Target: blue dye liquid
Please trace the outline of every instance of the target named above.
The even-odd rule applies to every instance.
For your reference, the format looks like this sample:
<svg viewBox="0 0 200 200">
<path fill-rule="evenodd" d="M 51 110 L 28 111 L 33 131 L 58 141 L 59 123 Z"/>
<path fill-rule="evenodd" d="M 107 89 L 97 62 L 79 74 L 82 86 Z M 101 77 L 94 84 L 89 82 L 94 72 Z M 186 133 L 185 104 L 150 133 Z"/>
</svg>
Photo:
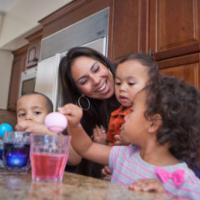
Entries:
<svg viewBox="0 0 200 200">
<path fill-rule="evenodd" d="M 2 158 L 3 154 L 3 149 L 0 149 L 0 160 L 4 159 Z"/>
<path fill-rule="evenodd" d="M 27 167 L 28 163 L 29 165 L 29 160 L 30 144 L 24 144 L 22 145 L 10 143 L 4 143 L 4 152 L 3 150 L 4 163 L 7 168 L 14 169 L 18 169 Z"/>
</svg>

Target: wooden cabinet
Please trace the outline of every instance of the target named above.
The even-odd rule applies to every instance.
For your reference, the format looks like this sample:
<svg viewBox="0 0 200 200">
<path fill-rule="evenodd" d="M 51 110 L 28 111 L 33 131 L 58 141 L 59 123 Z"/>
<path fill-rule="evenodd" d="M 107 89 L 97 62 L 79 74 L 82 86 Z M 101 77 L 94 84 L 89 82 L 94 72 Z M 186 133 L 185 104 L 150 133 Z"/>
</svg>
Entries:
<svg viewBox="0 0 200 200">
<path fill-rule="evenodd" d="M 19 95 L 19 88 L 20 84 L 21 72 L 25 70 L 25 65 L 27 49 L 27 46 L 26 46 L 22 48 L 21 48 L 14 52 L 14 59 L 12 69 L 11 77 L 10 82 L 10 86 L 8 100 L 8 110 L 15 111 L 16 107 L 16 103 Z"/>
<path fill-rule="evenodd" d="M 149 45 L 148 49 L 150 49 L 154 52 L 157 59 L 160 60 L 173 57 L 178 56 L 184 55 L 197 52 L 200 50 L 200 7 L 200 0 L 149 0 Z"/>
<path fill-rule="evenodd" d="M 147 11 L 146 13 L 147 5 L 147 1 L 145 0 L 125 0 L 123 1 L 119 0 L 115 0 L 114 4 L 114 8 L 113 27 L 111 27 L 113 32 L 112 37 L 109 43 L 111 47 L 111 55 L 112 59 L 117 60 L 127 55 L 132 52 L 145 51 L 146 47 L 146 19 Z"/>
<path fill-rule="evenodd" d="M 163 74 L 175 76 L 178 78 L 182 79 L 189 83 L 193 85 L 197 88 L 200 89 L 200 54 L 198 53 L 194 54 L 191 54 L 186 56 L 182 56 L 174 58 L 164 60 L 159 62 L 160 68 L 161 73 Z"/>
<path fill-rule="evenodd" d="M 172 75 L 185 80 L 200 89 L 199 78 L 200 80 L 200 67 L 199 63 L 200 41 L 200 0 L 149 0 L 149 15 L 148 24 L 149 28 L 148 35 L 148 45 L 147 49 L 151 50 L 154 54 L 157 61 L 159 61 L 160 67 L 160 71 L 165 74 Z"/>
<path fill-rule="evenodd" d="M 43 27 L 43 37 L 46 37 L 72 24 L 105 8 L 109 8 L 108 48 L 108 54 L 111 59 L 117 60 L 125 56 L 131 52 L 145 51 L 147 48 L 147 28 L 148 0 L 94 0 L 74 0 L 74 1 L 48 16 L 40 20 Z"/>
<path fill-rule="evenodd" d="M 14 58 L 10 82 L 10 86 L 8 100 L 8 110 L 15 111 L 16 109 L 16 103 L 19 96 L 20 83 L 21 77 L 21 73 L 26 70 L 26 69 L 34 66 L 37 65 L 39 59 L 40 51 L 40 46 L 42 35 L 42 30 L 38 30 L 26 38 L 29 42 L 29 44 L 13 52 L 14 56 Z"/>
<path fill-rule="evenodd" d="M 153 53 L 160 66 L 161 72 L 167 74 L 171 74 L 184 79 L 200 88 L 199 79 L 200 81 L 199 66 L 200 38 L 200 0 L 114 0 L 75 0 L 39 21 L 43 29 L 27 37 L 29 43 L 26 61 L 26 67 L 31 67 L 37 64 L 40 48 L 40 40 L 45 37 L 47 37 L 62 29 L 67 27 L 105 8 L 109 8 L 108 48 L 108 55 L 111 59 L 116 61 L 132 52 L 140 52 Z M 13 92 L 17 93 L 16 88 L 18 84 L 17 78 L 14 78 L 11 82 L 14 88 L 10 93 L 11 99 L 9 104 L 13 109 L 14 105 L 13 103 L 14 96 Z M 19 74 L 20 70 L 16 67 L 22 62 L 16 59 L 14 63 L 13 73 Z"/>
</svg>

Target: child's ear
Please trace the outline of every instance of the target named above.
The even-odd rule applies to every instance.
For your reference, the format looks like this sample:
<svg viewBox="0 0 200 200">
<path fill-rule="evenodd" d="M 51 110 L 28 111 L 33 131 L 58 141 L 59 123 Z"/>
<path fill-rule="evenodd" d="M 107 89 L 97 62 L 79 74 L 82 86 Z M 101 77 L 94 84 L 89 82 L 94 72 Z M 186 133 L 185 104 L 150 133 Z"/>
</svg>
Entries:
<svg viewBox="0 0 200 200">
<path fill-rule="evenodd" d="M 162 119 L 160 115 L 161 114 L 156 114 L 151 118 L 151 122 L 148 130 L 150 133 L 157 132 L 157 131 L 160 127 L 162 124 Z"/>
</svg>

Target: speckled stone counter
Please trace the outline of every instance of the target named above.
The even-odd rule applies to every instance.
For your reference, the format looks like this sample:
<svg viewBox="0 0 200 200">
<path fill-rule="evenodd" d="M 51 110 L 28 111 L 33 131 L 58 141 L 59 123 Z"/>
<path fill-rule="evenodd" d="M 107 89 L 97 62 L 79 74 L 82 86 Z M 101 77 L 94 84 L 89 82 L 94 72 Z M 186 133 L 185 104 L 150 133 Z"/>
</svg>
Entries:
<svg viewBox="0 0 200 200">
<path fill-rule="evenodd" d="M 32 183 L 30 174 L 18 173 L 12 173 L 4 171 L 0 171 L 0 199 L 3 200 L 169 200 L 172 199 L 164 195 L 163 196 L 154 194 L 144 193 L 138 193 L 126 190 L 126 188 L 111 184 L 108 182 L 96 179 L 69 173 L 65 173 L 63 183 Z"/>
</svg>

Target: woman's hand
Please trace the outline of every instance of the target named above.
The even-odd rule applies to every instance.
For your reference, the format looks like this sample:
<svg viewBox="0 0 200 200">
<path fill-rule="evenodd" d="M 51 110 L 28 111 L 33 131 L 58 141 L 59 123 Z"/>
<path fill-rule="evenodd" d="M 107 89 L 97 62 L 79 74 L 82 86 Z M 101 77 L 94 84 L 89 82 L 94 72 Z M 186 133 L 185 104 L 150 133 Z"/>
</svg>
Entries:
<svg viewBox="0 0 200 200">
<path fill-rule="evenodd" d="M 82 117 L 83 113 L 82 109 L 74 104 L 67 104 L 62 107 L 58 108 L 58 111 L 64 115 L 65 115 L 69 123 L 69 127 L 72 126 L 70 127 L 75 127 L 79 125 L 80 123 L 80 121 Z"/>
<path fill-rule="evenodd" d="M 96 126 L 93 131 L 93 135 L 92 137 L 94 142 L 101 144 L 106 144 L 107 135 L 105 129 L 101 126 L 102 127 Z"/>
<path fill-rule="evenodd" d="M 129 189 L 134 191 L 149 192 L 155 192 L 160 193 L 165 192 L 165 190 L 162 184 L 159 180 L 153 179 L 143 179 L 138 181 L 137 181 L 129 186 Z"/>
</svg>

